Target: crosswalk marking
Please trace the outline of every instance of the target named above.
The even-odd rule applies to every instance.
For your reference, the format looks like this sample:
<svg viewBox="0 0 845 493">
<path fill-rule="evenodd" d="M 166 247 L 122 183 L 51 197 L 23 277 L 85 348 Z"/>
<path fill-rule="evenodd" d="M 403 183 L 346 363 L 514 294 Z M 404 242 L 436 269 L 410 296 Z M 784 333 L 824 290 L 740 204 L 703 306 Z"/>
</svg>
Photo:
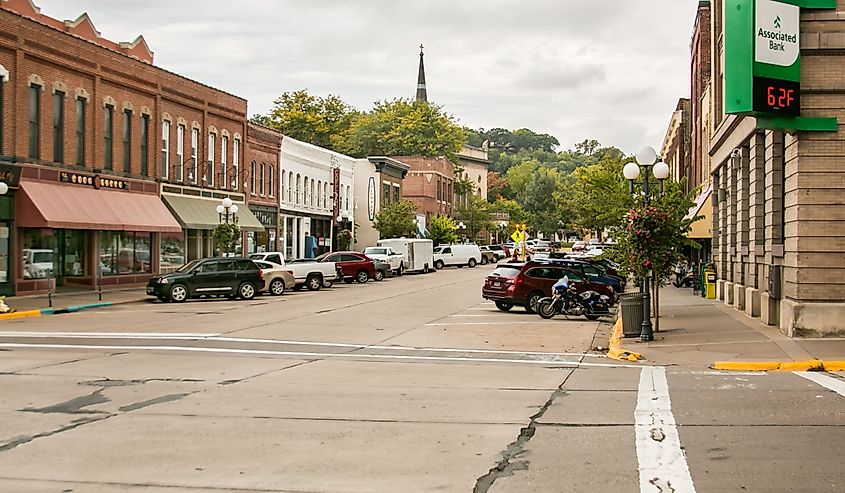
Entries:
<svg viewBox="0 0 845 493">
<path fill-rule="evenodd" d="M 845 381 L 831 377 L 827 375 L 817 372 L 792 372 L 795 374 L 816 383 L 845 397 Z"/>
<path fill-rule="evenodd" d="M 636 451 L 639 464 L 640 492 L 654 493 L 672 491 L 676 493 L 694 493 L 695 490 L 686 460 L 680 445 L 680 440 L 671 407 L 665 369 L 657 367 L 645 367 L 641 372 L 638 390 L 638 398 L 635 416 Z"/>
</svg>

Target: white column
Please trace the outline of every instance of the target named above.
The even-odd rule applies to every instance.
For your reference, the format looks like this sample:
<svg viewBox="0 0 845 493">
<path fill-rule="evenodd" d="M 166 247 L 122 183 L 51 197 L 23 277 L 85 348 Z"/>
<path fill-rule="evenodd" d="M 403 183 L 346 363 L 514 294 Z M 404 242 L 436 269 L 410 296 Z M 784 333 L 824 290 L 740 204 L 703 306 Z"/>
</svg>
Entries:
<svg viewBox="0 0 845 493">
<path fill-rule="evenodd" d="M 281 222 L 280 227 L 281 225 L 280 232 L 280 250 L 284 256 L 286 252 L 287 238 L 288 233 L 287 228 L 287 217 L 280 214 L 279 219 Z"/>
</svg>

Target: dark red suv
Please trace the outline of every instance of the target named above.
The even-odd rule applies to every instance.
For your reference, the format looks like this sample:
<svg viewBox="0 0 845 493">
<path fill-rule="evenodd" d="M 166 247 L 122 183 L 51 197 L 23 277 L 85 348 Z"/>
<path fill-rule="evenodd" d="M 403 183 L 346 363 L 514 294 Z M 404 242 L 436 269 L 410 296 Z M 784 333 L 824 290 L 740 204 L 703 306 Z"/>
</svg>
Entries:
<svg viewBox="0 0 845 493">
<path fill-rule="evenodd" d="M 351 251 L 341 251 L 328 253 L 318 257 L 314 260 L 325 262 L 335 262 L 338 271 L 343 277 L 345 282 L 350 283 L 356 281 L 359 283 L 365 283 L 370 279 L 376 278 L 376 271 L 374 263 L 370 258 L 360 253 Z"/>
<path fill-rule="evenodd" d="M 607 285 L 596 283 L 584 278 L 581 274 L 561 266 L 530 262 L 528 263 L 502 263 L 486 278 L 482 291 L 483 298 L 494 301 L 498 309 L 508 312 L 514 305 L 523 306 L 528 313 L 534 313 L 538 302 L 540 298 L 552 295 L 552 286 L 560 279 L 567 275 L 578 293 L 591 290 L 607 296 L 612 303 L 614 299 L 613 289 Z"/>
</svg>

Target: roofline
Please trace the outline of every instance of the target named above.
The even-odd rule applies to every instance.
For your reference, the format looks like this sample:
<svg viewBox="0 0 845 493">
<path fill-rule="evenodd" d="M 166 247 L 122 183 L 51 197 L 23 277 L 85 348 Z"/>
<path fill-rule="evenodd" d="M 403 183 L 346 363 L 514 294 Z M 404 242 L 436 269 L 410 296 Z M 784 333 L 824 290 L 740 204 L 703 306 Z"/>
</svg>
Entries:
<svg viewBox="0 0 845 493">
<path fill-rule="evenodd" d="M 43 26 L 53 31 L 85 42 L 99 49 L 102 49 L 119 55 L 134 63 L 142 64 L 145 68 L 150 68 L 184 79 L 202 86 L 227 95 L 248 103 L 247 99 L 224 90 L 214 87 L 178 73 L 163 68 L 152 63 L 147 63 L 139 59 L 122 52 L 102 45 L 78 35 L 57 29 L 45 23 L 33 18 L 22 15 L 14 11 L 4 8 L 0 8 L 1 12 L 16 16 L 27 21 Z"/>
<path fill-rule="evenodd" d="M 407 164 L 392 158 L 384 156 L 367 156 L 367 160 L 373 164 L 377 164 L 377 162 L 381 162 L 385 164 L 398 170 L 406 171 L 410 171 L 412 167 Z"/>
</svg>

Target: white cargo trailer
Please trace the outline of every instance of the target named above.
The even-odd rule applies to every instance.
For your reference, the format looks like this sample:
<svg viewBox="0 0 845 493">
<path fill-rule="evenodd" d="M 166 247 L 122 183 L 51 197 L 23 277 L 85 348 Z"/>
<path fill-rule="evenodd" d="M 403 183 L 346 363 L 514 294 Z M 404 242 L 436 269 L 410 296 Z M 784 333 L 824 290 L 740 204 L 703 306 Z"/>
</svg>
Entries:
<svg viewBox="0 0 845 493">
<path fill-rule="evenodd" d="M 404 255 L 403 268 L 404 272 L 419 272 L 426 273 L 434 270 L 433 243 L 431 239 L 415 239 L 400 238 L 380 240 L 377 242 L 378 246 L 390 247 L 396 252 Z"/>
</svg>

